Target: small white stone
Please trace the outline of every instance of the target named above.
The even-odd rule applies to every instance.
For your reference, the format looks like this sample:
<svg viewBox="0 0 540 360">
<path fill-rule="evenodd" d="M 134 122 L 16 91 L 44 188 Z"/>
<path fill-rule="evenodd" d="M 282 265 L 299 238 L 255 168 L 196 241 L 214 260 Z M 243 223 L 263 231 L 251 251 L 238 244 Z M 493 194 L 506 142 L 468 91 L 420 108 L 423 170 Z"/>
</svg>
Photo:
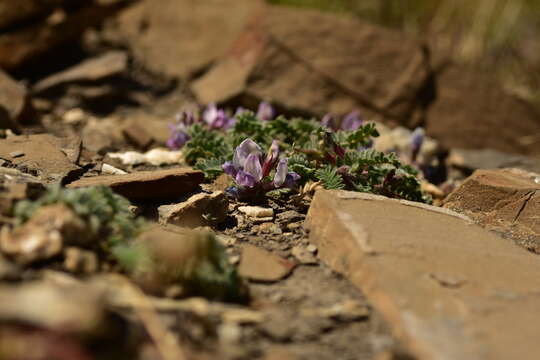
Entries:
<svg viewBox="0 0 540 360">
<path fill-rule="evenodd" d="M 102 168 L 101 170 L 103 174 L 118 175 L 123 175 L 128 173 L 123 170 L 119 169 L 111 165 L 104 163 L 103 162 Z"/>
<path fill-rule="evenodd" d="M 68 124 L 75 124 L 80 122 L 85 119 L 86 115 L 85 113 L 82 109 L 78 108 L 74 108 L 67 111 L 63 114 L 63 121 Z"/>
<path fill-rule="evenodd" d="M 265 208 L 257 206 L 242 206 L 238 208 L 238 210 L 243 213 L 250 217 L 259 218 L 273 218 L 274 214 L 274 210 L 271 208 Z"/>
<path fill-rule="evenodd" d="M 306 250 L 312 253 L 316 253 L 318 249 L 316 245 L 312 244 L 311 244 L 306 247 Z"/>
</svg>

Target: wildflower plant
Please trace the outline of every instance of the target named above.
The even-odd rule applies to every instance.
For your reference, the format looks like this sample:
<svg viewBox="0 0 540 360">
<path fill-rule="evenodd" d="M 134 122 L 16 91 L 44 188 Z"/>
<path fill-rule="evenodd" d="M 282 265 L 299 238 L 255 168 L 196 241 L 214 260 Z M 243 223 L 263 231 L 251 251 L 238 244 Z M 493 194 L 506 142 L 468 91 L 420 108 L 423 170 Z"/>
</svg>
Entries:
<svg viewBox="0 0 540 360">
<path fill-rule="evenodd" d="M 256 113 L 240 108 L 229 119 L 226 126 L 210 126 L 208 121 L 196 122 L 187 128 L 188 141 L 183 144 L 187 163 L 201 170 L 211 179 L 223 173 L 228 174 L 234 183 L 230 193 L 240 198 L 255 198 L 276 190 L 292 189 L 310 182 L 318 182 L 328 189 L 343 189 L 366 192 L 415 201 L 430 201 L 421 193 L 418 172 L 413 166 L 402 164 L 395 153 L 382 153 L 371 148 L 373 141 L 379 134 L 374 124 L 365 123 L 358 112 L 353 112 L 340 119 L 332 115 L 327 115 L 320 121 L 313 119 L 295 118 L 289 119 L 275 114 L 275 110 L 268 103 L 261 103 Z M 422 145 L 423 135 L 419 129 L 410 141 L 415 160 Z M 219 111 L 210 106 L 204 113 L 214 114 L 214 119 L 224 115 L 215 116 Z M 265 156 L 262 149 L 270 149 Z M 220 120 L 219 125 L 226 123 Z"/>
</svg>

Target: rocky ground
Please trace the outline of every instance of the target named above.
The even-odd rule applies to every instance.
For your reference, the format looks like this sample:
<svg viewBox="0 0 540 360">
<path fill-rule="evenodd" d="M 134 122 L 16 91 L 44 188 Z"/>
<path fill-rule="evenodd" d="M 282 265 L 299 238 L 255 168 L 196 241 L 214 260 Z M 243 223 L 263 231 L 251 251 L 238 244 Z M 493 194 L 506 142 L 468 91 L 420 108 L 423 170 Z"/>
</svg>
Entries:
<svg viewBox="0 0 540 360">
<path fill-rule="evenodd" d="M 538 317 L 540 227 L 537 214 L 540 185 L 540 115 L 532 106 L 506 93 L 488 75 L 452 63 L 417 39 L 344 16 L 266 5 L 259 1 L 204 1 L 176 0 L 106 1 L 20 0 L 17 6 L 0 0 L 0 212 L 0 357 L 7 359 L 413 359 L 535 359 L 540 350 L 536 340 Z M 185 153 L 166 147 L 177 112 L 215 102 L 231 111 L 240 106 L 254 111 L 262 100 L 270 102 L 281 115 L 321 118 L 326 113 L 342 114 L 358 109 L 365 121 L 376 122 L 380 133 L 373 146 L 379 151 L 409 152 L 411 130 L 421 125 L 427 133 L 418 159 L 437 170 L 422 180 L 422 190 L 433 197 L 433 206 L 343 190 L 326 190 L 312 182 L 291 197 L 267 198 L 256 203 L 226 195 L 232 180 L 223 174 L 213 181 L 186 164 Z M 138 234 L 134 247 L 119 247 L 112 234 L 123 239 Z M 144 223 L 140 235 L 133 219 L 137 215 Z M 150 258 L 137 259 L 139 245 Z"/>
</svg>

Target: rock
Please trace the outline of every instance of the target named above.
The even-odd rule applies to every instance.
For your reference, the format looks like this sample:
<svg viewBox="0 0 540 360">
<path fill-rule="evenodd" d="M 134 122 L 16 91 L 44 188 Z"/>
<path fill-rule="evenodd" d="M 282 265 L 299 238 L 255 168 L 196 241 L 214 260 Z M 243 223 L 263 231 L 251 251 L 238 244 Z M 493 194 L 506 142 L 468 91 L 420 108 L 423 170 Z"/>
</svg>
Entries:
<svg viewBox="0 0 540 360">
<path fill-rule="evenodd" d="M 9 261 L 1 255 L 0 256 L 0 281 L 12 281 L 19 280 L 21 273 L 21 269 L 15 264 Z"/>
<path fill-rule="evenodd" d="M 471 173 L 475 170 L 482 169 L 513 168 L 520 168 L 528 171 L 540 173 L 540 158 L 536 157 L 531 157 L 503 152 L 491 149 L 452 149 L 447 159 L 448 165 L 464 170 Z"/>
<path fill-rule="evenodd" d="M 540 209 L 540 174 L 528 173 L 523 171 L 507 169 L 499 170 L 477 170 L 459 187 L 450 194 L 444 201 L 444 207 L 465 214 L 488 228 L 499 232 L 514 239 L 518 244 L 536 253 L 540 253 L 540 224 L 538 220 L 538 213 Z"/>
<path fill-rule="evenodd" d="M 278 281 L 289 275 L 294 268 L 294 264 L 284 259 L 265 250 L 249 244 L 242 245 L 242 253 L 240 263 L 238 269 L 240 275 L 247 278 L 255 281 L 270 282 Z"/>
<path fill-rule="evenodd" d="M 67 271 L 72 273 L 91 274 L 95 273 L 98 269 L 98 265 L 99 265 L 97 257 L 95 253 L 91 251 L 85 250 L 75 247 L 67 247 L 64 251 L 64 267 Z"/>
<path fill-rule="evenodd" d="M 310 231 L 309 239 L 318 246 L 320 258 L 333 269 L 345 275 L 350 281 L 361 289 L 371 303 L 386 319 L 398 338 L 412 357 L 419 359 L 535 359 L 540 349 L 537 337 L 540 314 L 536 310 L 538 301 L 530 295 L 540 287 L 540 263 L 536 256 L 468 221 L 466 217 L 449 210 L 411 202 L 395 200 L 373 195 L 352 192 L 320 190 L 316 194 L 309 210 L 307 224 Z M 432 279 L 433 272 L 465 281 L 457 287 L 449 288 Z"/>
<path fill-rule="evenodd" d="M 261 1 L 246 0 L 208 1 L 172 0 L 160 0 L 160 6 L 155 6 L 154 0 L 143 0 L 122 12 L 117 18 L 114 24 L 110 29 L 110 36 L 125 43 L 132 49 L 137 60 L 154 72 L 185 79 L 202 69 L 225 53 L 230 45 L 244 27 L 250 14 L 257 8 L 263 5 Z"/>
<path fill-rule="evenodd" d="M 123 170 L 117 168 L 111 165 L 104 163 L 103 164 L 101 169 L 101 173 L 103 174 L 110 175 L 122 175 L 129 174 Z"/>
<path fill-rule="evenodd" d="M 79 7 L 72 11 L 58 8 L 45 19 L 40 19 L 25 26 L 19 26 L 9 31 L 1 32 L 0 37 L 0 67 L 11 71 L 33 63 L 44 60 L 37 57 L 49 53 L 58 47 L 76 39 L 89 27 L 98 25 L 107 17 L 115 13 L 123 4 L 123 0 L 113 1 L 95 1 Z"/>
<path fill-rule="evenodd" d="M 105 312 L 100 298 L 101 294 L 86 285 L 54 286 L 50 283 L 33 281 L 18 285 L 0 285 L 0 318 L 2 322 L 13 322 L 42 327 L 48 329 L 61 331 L 65 333 L 95 334 L 100 331 L 100 327 L 105 325 Z"/>
<path fill-rule="evenodd" d="M 257 218 L 273 218 L 274 214 L 274 212 L 272 208 L 266 208 L 258 206 L 241 206 L 237 209 L 243 213 L 250 217 Z"/>
<path fill-rule="evenodd" d="M 509 153 L 540 154 L 540 139 L 536 134 L 540 133 L 540 115 L 531 105 L 504 92 L 491 73 L 487 74 L 464 67 L 452 66 L 437 76 L 437 97 L 434 103 L 428 108 L 426 130 L 428 135 L 439 140 L 446 148 L 489 148 Z"/>
<path fill-rule="evenodd" d="M 130 151 L 122 153 L 108 153 L 107 156 L 113 159 L 119 159 L 123 165 L 132 165 L 148 164 L 156 166 L 179 164 L 183 161 L 183 152 L 179 150 L 171 150 L 159 148 L 155 148 L 144 153 L 134 152 L 136 151 Z"/>
<path fill-rule="evenodd" d="M 27 91 L 24 86 L 16 82 L 0 69 L 0 129 L 10 129 L 16 131 L 20 131 L 20 124 L 30 120 L 33 114 L 31 105 L 28 100 Z"/>
<path fill-rule="evenodd" d="M 66 2 L 65 0 L 22 0 L 15 2 L 8 0 L 0 0 L 0 30 L 32 18 L 43 16 L 53 11 L 54 7 L 59 6 Z"/>
<path fill-rule="evenodd" d="M 137 124 L 129 123 L 123 127 L 122 132 L 128 142 L 141 149 L 147 149 L 152 144 L 153 140 L 152 136 L 146 132 L 146 130 Z"/>
<path fill-rule="evenodd" d="M 332 318 L 339 321 L 347 322 L 356 321 L 367 318 L 370 314 L 370 309 L 366 305 L 354 300 L 347 300 L 333 305 L 329 307 L 310 309 L 303 309 L 301 313 L 302 316 L 315 316 Z"/>
<path fill-rule="evenodd" d="M 0 158 L 7 160 L 14 164 L 20 169 L 38 176 L 45 182 L 57 182 L 63 179 L 75 176 L 82 172 L 81 168 L 76 165 L 71 161 L 63 150 L 63 145 L 67 151 L 71 146 L 71 150 L 76 152 L 77 147 L 73 139 L 67 139 L 63 140 L 47 134 L 38 134 L 34 135 L 28 135 L 14 136 L 0 141 Z M 15 152 L 25 154 L 22 156 L 12 156 Z M 69 155 L 73 161 L 77 154 L 73 153 Z"/>
<path fill-rule="evenodd" d="M 291 251 L 292 255 L 302 264 L 306 265 L 310 265 L 317 264 L 318 262 L 316 258 L 313 254 L 313 253 L 309 251 L 305 248 L 301 246 L 294 246 Z"/>
<path fill-rule="evenodd" d="M 127 54 L 123 51 L 110 51 L 97 57 L 86 60 L 79 64 L 41 80 L 33 86 L 34 93 L 40 93 L 68 83 L 79 82 L 94 82 L 103 80 L 121 74 L 127 70 L 128 64 Z"/>
<path fill-rule="evenodd" d="M 238 94 L 247 104 L 254 99 L 264 99 L 300 113 L 321 114 L 328 112 L 347 112 L 354 108 L 360 108 L 366 114 L 376 112 L 392 118 L 404 119 L 421 106 L 417 98 L 419 93 L 428 84 L 430 71 L 427 57 L 420 44 L 413 39 L 406 37 L 401 33 L 361 22 L 351 17 L 333 15 L 311 10 L 274 6 L 268 8 L 264 15 L 254 20 L 253 24 L 233 46 L 226 57 L 193 85 L 194 93 L 201 102 L 223 101 Z"/>
<path fill-rule="evenodd" d="M 36 262 L 50 259 L 60 254 L 62 251 L 64 244 L 83 244 L 88 240 L 85 236 L 88 232 L 88 228 L 85 222 L 78 217 L 72 210 L 62 204 L 56 204 L 43 207 L 37 210 L 30 220 L 23 225 L 10 232 L 5 228 L 2 229 L 0 240 L 0 250 L 7 256 L 12 257 L 18 264 L 27 265 Z"/>
<path fill-rule="evenodd" d="M 224 221 L 227 216 L 229 203 L 226 195 L 223 191 L 219 191 L 210 194 L 204 193 L 195 194 L 182 203 L 170 205 L 163 205 L 158 208 L 160 223 L 172 224 L 180 226 L 193 228 L 201 226 L 209 226 L 216 225 Z"/>
<path fill-rule="evenodd" d="M 200 183 L 204 181 L 204 175 L 202 172 L 193 170 L 188 168 L 175 168 L 166 170 L 146 171 L 136 172 L 125 175 L 106 175 L 84 178 L 71 183 L 66 186 L 69 188 L 75 188 L 101 185 L 110 187 L 113 191 L 127 198 L 132 201 L 152 201 L 173 200 L 196 190 Z"/>
<path fill-rule="evenodd" d="M 118 125 L 115 119 L 111 118 L 100 120 L 94 118 L 90 118 L 83 129 L 81 134 L 83 147 L 87 150 L 101 154 L 114 149 L 115 145 L 122 137 L 121 133 L 118 129 Z"/>
</svg>

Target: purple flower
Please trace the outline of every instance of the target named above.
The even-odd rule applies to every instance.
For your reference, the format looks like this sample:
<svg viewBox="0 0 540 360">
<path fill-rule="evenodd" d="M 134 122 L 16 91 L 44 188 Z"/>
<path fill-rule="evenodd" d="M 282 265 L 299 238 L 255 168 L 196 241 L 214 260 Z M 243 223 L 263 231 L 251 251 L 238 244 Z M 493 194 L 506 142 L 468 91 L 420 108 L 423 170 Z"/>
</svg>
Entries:
<svg viewBox="0 0 540 360">
<path fill-rule="evenodd" d="M 348 114 L 340 121 L 332 114 L 325 114 L 321 121 L 321 125 L 322 125 L 334 131 L 353 131 L 357 129 L 362 126 L 363 121 L 359 111 L 355 110 Z"/>
<path fill-rule="evenodd" d="M 421 127 L 417 127 L 413 132 L 411 135 L 410 139 L 411 151 L 411 159 L 413 162 L 417 160 L 416 159 L 420 151 L 424 141 L 425 132 L 423 128 Z"/>
<path fill-rule="evenodd" d="M 262 152 L 260 146 L 250 139 L 246 139 L 235 149 L 232 161 L 225 162 L 222 166 L 225 173 L 232 177 L 238 187 L 234 193 L 240 196 L 254 195 L 263 193 L 270 190 L 280 188 L 284 186 L 289 187 L 293 187 L 299 179 L 299 175 L 293 172 L 288 172 L 288 160 L 286 158 L 279 160 L 279 147 L 278 142 L 274 140 L 266 156 L 263 161 Z M 269 180 L 269 175 L 275 167 L 274 177 L 272 181 Z"/>
<path fill-rule="evenodd" d="M 166 143 L 169 148 L 177 150 L 183 147 L 187 141 L 189 141 L 191 138 L 188 133 L 188 127 L 195 122 L 195 118 L 192 112 L 183 111 L 176 115 L 176 123 L 168 125 L 171 134 L 169 138 Z"/>
<path fill-rule="evenodd" d="M 230 128 L 234 125 L 235 119 L 229 117 L 223 109 L 218 109 L 216 105 L 213 103 L 207 106 L 202 115 L 203 121 L 207 124 L 209 128 L 214 129 L 223 129 L 225 130 Z"/>
<path fill-rule="evenodd" d="M 267 102 L 264 101 L 260 103 L 256 114 L 257 118 L 263 121 L 268 121 L 273 120 L 275 116 L 275 112 L 273 107 Z"/>
<path fill-rule="evenodd" d="M 359 111 L 355 110 L 345 116 L 340 125 L 341 130 L 348 131 L 352 131 L 356 130 L 362 125 L 363 121 L 361 118 L 360 113 Z"/>
</svg>

